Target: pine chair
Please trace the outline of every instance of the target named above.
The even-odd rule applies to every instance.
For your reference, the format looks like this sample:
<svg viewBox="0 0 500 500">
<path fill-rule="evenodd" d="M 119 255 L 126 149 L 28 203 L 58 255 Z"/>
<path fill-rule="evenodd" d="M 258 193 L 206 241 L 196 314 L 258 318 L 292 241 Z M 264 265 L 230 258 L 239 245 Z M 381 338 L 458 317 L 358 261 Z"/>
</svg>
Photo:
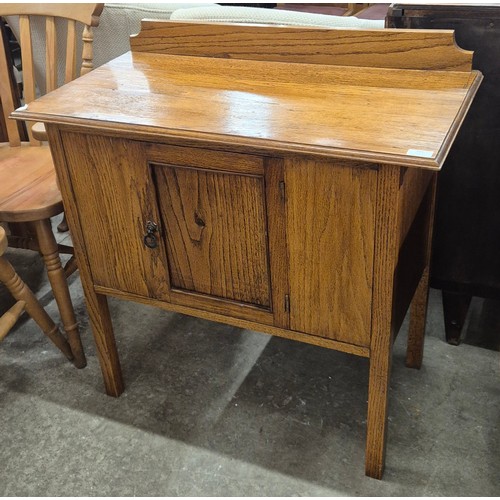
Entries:
<svg viewBox="0 0 500 500">
<path fill-rule="evenodd" d="M 24 4 L 20 9 L 19 4 L 4 4 L 0 9 L 0 16 L 5 16 L 18 39 L 21 47 L 23 61 L 27 60 L 28 67 L 23 66 L 24 94 L 26 104 L 34 100 L 37 94 L 41 95 L 55 89 L 62 83 L 67 83 L 78 76 L 77 67 L 80 66 L 80 76 L 93 69 L 93 36 L 92 27 L 97 26 L 105 4 Z M 43 123 L 30 123 L 29 142 L 48 140 Z M 58 227 L 59 232 L 69 231 L 65 217 Z M 58 41 L 58 34 L 66 37 L 66 47 Z M 81 39 L 76 35 L 78 31 L 84 31 Z M 61 54 L 64 47 L 66 54 Z"/>
<path fill-rule="evenodd" d="M 21 279 L 17 274 L 12 266 L 3 255 L 8 245 L 6 233 L 4 229 L 0 226 L 0 282 L 4 284 L 17 301 L 12 308 L 0 317 L 0 341 L 3 340 L 23 312 L 26 311 L 38 325 L 47 336 L 63 353 L 69 360 L 73 360 L 73 355 L 70 346 L 55 324 L 42 307 L 32 292 Z"/>
<path fill-rule="evenodd" d="M 39 140 L 44 139 L 42 126 L 33 132 L 33 124 L 27 124 L 29 143 L 22 143 L 17 124 L 7 116 L 14 110 L 13 83 L 9 78 L 7 56 L 4 40 L 0 36 L 0 98 L 7 126 L 8 143 L 0 144 L 0 222 L 27 224 L 33 232 L 26 237 L 9 238 L 9 245 L 37 250 L 41 253 L 45 262 L 53 292 L 74 358 L 74 365 L 82 369 L 86 363 L 64 270 L 59 255 L 60 248 L 57 244 L 51 227 L 50 218 L 63 212 L 63 206 L 48 145 Z M 92 70 L 92 27 L 97 25 L 104 4 L 0 4 L 0 16 L 19 16 L 20 41 L 23 72 L 24 97 L 26 105 L 36 98 L 33 55 L 34 50 L 31 31 L 32 17 L 44 16 L 46 28 L 46 90 L 51 92 L 57 85 L 57 48 L 56 25 L 67 20 L 67 33 L 65 82 L 76 77 L 77 20 L 85 25 L 83 30 L 82 73 Z"/>
</svg>

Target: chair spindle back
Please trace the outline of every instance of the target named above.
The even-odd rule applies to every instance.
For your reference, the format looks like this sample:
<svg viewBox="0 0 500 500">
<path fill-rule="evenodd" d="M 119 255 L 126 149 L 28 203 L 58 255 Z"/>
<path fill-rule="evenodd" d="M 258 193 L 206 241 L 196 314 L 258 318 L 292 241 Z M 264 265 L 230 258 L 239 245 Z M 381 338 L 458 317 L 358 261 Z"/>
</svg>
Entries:
<svg viewBox="0 0 500 500">
<path fill-rule="evenodd" d="M 38 47 L 33 45 L 34 31 L 39 25 L 33 18 L 45 18 L 45 92 L 50 92 L 58 87 L 58 51 L 58 32 L 66 32 L 65 52 L 63 74 L 66 83 L 90 71 L 93 67 L 93 34 L 92 29 L 97 26 L 104 4 L 41 4 L 0 4 L 0 16 L 7 18 L 14 32 L 18 31 L 17 35 L 21 49 L 24 103 L 27 104 L 37 98 L 37 87 L 40 95 L 42 85 L 37 85 L 35 67 L 35 59 Z M 4 113 L 7 122 L 13 122 L 7 118 L 14 109 L 11 85 L 8 75 L 4 41 L 0 40 L 0 47 L 0 96 Z M 19 134 L 15 123 L 9 123 L 7 127 L 10 146 L 20 146 Z M 77 70 L 78 27 L 77 23 L 83 23 L 82 45 L 82 66 Z M 39 141 L 33 138 L 30 124 L 28 124 L 28 133 L 31 145 L 38 145 Z"/>
</svg>

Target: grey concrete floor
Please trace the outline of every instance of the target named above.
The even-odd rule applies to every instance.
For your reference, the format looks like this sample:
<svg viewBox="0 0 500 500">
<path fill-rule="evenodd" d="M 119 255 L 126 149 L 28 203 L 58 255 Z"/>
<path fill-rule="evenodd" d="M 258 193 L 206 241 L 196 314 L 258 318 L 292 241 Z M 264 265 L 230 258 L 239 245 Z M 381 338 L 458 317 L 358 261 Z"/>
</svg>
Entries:
<svg viewBox="0 0 500 500">
<path fill-rule="evenodd" d="M 118 399 L 105 396 L 78 275 L 71 277 L 70 286 L 89 363 L 84 370 L 76 370 L 40 333 L 32 321 L 24 317 L 0 346 L 0 496 L 189 496 L 201 496 L 499 496 L 500 492 L 500 353 L 464 344 L 456 348 L 445 344 L 440 294 L 431 290 L 424 363 L 420 371 L 404 367 L 406 325 L 395 342 L 391 383 L 386 471 L 382 482 L 364 476 L 364 455 L 367 397 L 368 361 L 358 357 L 117 300 L 109 300 L 127 391 Z M 30 252 L 9 251 L 9 257 L 55 319 L 58 314 L 39 258 Z M 0 313 L 8 306 L 9 296 L 0 288 Z"/>
</svg>

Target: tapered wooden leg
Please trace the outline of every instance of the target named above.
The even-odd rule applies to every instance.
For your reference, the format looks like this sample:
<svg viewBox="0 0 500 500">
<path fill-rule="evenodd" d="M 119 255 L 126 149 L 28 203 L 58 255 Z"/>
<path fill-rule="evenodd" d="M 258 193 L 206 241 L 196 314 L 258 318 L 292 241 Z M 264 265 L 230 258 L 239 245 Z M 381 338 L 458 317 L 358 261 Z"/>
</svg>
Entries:
<svg viewBox="0 0 500 500">
<path fill-rule="evenodd" d="M 398 255 L 398 215 L 397 211 L 400 176 L 399 168 L 384 164 L 379 170 L 378 176 L 379 200 L 376 213 L 376 237 L 375 244 L 372 319 L 372 326 L 370 348 L 370 363 L 365 470 L 367 475 L 380 480 L 384 472 L 387 426 L 388 389 L 390 377 L 393 339 L 392 316 L 394 276 Z"/>
<path fill-rule="evenodd" d="M 428 285 L 429 281 L 429 269 L 426 268 L 421 278 L 411 304 L 410 317 L 406 358 L 406 366 L 413 368 L 419 369 L 422 365 L 425 334 L 425 330 L 427 314 L 428 296 L 429 289 Z"/>
<path fill-rule="evenodd" d="M 459 293 L 449 292 L 443 289 L 442 294 L 444 319 L 445 325 L 446 341 L 452 345 L 459 345 L 462 331 L 470 304 L 472 297 L 473 296 Z"/>
<path fill-rule="evenodd" d="M 69 360 L 73 360 L 73 355 L 70 346 L 57 327 L 40 304 L 32 292 L 21 279 L 12 266 L 5 258 L 0 257 L 0 281 L 4 283 L 7 288 L 16 300 L 21 301 L 25 303 L 24 309 L 33 319 L 47 336 L 63 353 Z"/>
<path fill-rule="evenodd" d="M 423 201 L 426 205 L 425 242 L 425 267 L 413 298 L 410 311 L 410 320 L 406 359 L 406 366 L 413 368 L 419 369 L 422 364 L 428 302 L 429 284 L 429 275 L 431 255 L 433 227 L 434 219 L 436 189 L 437 181 L 437 175 L 435 174 L 429 185 L 427 192 Z"/>
<path fill-rule="evenodd" d="M 387 415 L 388 395 L 391 367 L 392 348 L 387 345 L 380 345 L 376 352 L 372 352 L 370 359 L 369 390 L 368 399 L 367 434 L 365 469 L 366 475 L 376 479 L 382 479 L 385 464 L 385 460 L 387 429 Z M 390 331 L 386 334 L 390 339 Z"/>
<path fill-rule="evenodd" d="M 58 251 L 58 247 L 51 227 L 50 220 L 46 219 L 32 223 L 36 231 L 41 254 L 44 260 L 53 292 L 60 314 L 64 329 L 66 332 L 71 349 L 74 356 L 74 363 L 78 368 L 82 368 L 86 366 L 86 360 L 82 345 L 66 278 L 61 262 Z"/>
<path fill-rule="evenodd" d="M 117 350 L 106 296 L 97 294 L 84 282 L 84 289 L 87 307 L 91 324 L 105 386 L 106 393 L 111 396 L 117 397 L 124 391 L 124 384 Z"/>
</svg>

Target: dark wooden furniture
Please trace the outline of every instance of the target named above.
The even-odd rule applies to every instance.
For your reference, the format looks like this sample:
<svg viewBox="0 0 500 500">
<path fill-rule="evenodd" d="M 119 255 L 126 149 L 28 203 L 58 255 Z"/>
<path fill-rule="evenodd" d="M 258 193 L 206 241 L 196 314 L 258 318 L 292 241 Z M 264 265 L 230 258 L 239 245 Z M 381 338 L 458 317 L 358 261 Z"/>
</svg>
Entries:
<svg viewBox="0 0 500 500">
<path fill-rule="evenodd" d="M 442 289 L 447 341 L 458 344 L 469 304 L 472 296 L 500 299 L 500 121 L 500 6 L 462 5 L 416 5 L 392 4 L 387 19 L 387 26 L 395 28 L 443 29 L 454 29 L 458 47 L 474 51 L 473 66 L 484 74 L 484 80 L 445 163 L 443 170 L 439 177 L 430 286 Z"/>
<path fill-rule="evenodd" d="M 139 35 L 131 39 L 132 51 L 14 113 L 15 117 L 45 122 L 66 208 L 107 393 L 118 397 L 124 388 L 106 297 L 113 296 L 367 357 L 370 361 L 366 459 L 366 474 L 380 479 L 384 467 L 388 389 L 393 341 L 411 302 L 412 312 L 406 364 L 417 368 L 421 366 L 427 301 L 428 262 L 435 179 L 482 78 L 480 72 L 471 72 L 471 53 L 455 49 L 452 31 L 428 34 L 386 30 L 366 31 L 147 21 Z"/>
</svg>

